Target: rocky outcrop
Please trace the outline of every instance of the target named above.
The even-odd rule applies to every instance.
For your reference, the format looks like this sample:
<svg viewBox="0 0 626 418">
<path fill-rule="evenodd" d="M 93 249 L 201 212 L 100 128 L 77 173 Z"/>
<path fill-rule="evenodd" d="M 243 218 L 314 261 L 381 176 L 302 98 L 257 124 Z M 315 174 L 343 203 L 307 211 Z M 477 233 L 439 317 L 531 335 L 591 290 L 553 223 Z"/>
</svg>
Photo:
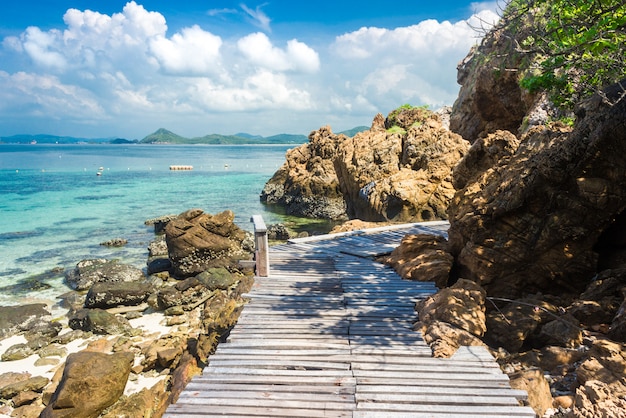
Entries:
<svg viewBox="0 0 626 418">
<path fill-rule="evenodd" d="M 261 194 L 261 201 L 281 206 L 285 208 L 288 214 L 306 217 L 337 220 L 347 219 L 345 204 L 334 167 L 334 162 L 338 155 L 340 144 L 348 138 L 344 135 L 334 135 L 329 127 L 325 126 L 309 135 L 309 143 L 287 151 L 285 163 L 266 184 Z"/>
<path fill-rule="evenodd" d="M 509 297 L 538 291 L 552 293 L 580 293 L 595 274 L 598 256 L 595 250 L 603 233 L 626 208 L 626 188 L 621 180 L 626 174 L 626 100 L 610 108 L 597 97 L 583 107 L 573 130 L 556 125 L 532 129 L 524 138 L 514 154 L 499 161 L 496 165 L 470 181 L 457 193 L 450 206 L 450 248 L 456 259 L 460 277 L 471 279 L 481 284 L 490 295 Z"/>
<path fill-rule="evenodd" d="M 261 196 L 261 201 L 286 207 L 288 213 L 305 216 L 339 220 L 348 218 L 379 222 L 383 221 L 400 222 L 445 219 L 448 203 L 455 191 L 451 183 L 451 171 L 468 149 L 468 144 L 459 136 L 452 133 L 443 126 L 439 115 L 421 108 L 401 108 L 389 114 L 386 119 L 380 114 L 375 117 L 370 130 L 359 133 L 352 138 L 333 134 L 328 126 L 310 134 L 309 143 L 288 152 L 287 161 L 266 185 Z"/>
<path fill-rule="evenodd" d="M 214 215 L 208 214 L 199 209 L 191 209 L 181 214 L 176 218 L 168 222 L 165 229 L 168 252 L 174 275 L 184 278 L 196 275 L 209 268 L 218 267 L 230 267 L 234 269 L 240 259 L 250 259 L 252 249 L 247 241 L 247 233 L 234 224 L 234 215 L 230 210 Z"/>
<path fill-rule="evenodd" d="M 520 53 L 519 44 L 529 36 L 533 17 L 531 13 L 516 20 L 514 25 L 508 25 L 504 21 L 485 35 L 480 45 L 472 48 L 469 54 L 457 66 L 457 81 L 461 87 L 450 116 L 450 129 L 472 143 L 479 139 L 499 130 L 504 130 L 520 135 L 530 128 L 543 125 L 551 119 L 557 119 L 561 112 L 554 107 L 542 93 L 531 94 L 520 86 L 519 80 L 523 76 L 521 67 L 535 58 L 530 53 Z"/>
</svg>

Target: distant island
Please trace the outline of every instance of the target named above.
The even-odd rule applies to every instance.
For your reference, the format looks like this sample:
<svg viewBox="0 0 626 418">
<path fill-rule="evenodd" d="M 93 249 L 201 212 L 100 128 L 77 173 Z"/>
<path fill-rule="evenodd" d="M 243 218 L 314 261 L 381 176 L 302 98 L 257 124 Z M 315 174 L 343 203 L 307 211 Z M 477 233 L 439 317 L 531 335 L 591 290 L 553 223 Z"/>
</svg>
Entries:
<svg viewBox="0 0 626 418">
<path fill-rule="evenodd" d="M 131 140 L 123 138 L 83 138 L 42 134 L 38 135 L 30 135 L 26 134 L 0 137 L 0 143 L 17 144 L 198 144 L 219 145 L 280 144 L 301 144 L 307 142 L 308 136 L 300 134 L 280 134 L 266 137 L 244 133 L 238 133 L 231 135 L 211 134 L 200 137 L 189 138 L 181 136 L 164 128 L 161 128 L 139 140 L 135 139 Z M 370 128 L 366 126 L 360 126 L 338 133 L 351 137 L 360 132 Z"/>
</svg>

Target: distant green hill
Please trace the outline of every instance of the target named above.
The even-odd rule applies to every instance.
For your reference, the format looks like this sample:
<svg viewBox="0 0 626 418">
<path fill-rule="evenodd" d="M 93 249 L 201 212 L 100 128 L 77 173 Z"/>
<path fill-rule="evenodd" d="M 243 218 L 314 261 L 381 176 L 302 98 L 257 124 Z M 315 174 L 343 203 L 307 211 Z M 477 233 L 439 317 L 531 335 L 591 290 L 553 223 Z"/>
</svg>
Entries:
<svg viewBox="0 0 626 418">
<path fill-rule="evenodd" d="M 130 140 L 122 138 L 83 138 L 64 136 L 47 135 L 43 134 L 39 135 L 16 135 L 5 137 L 0 137 L 0 143 L 9 143 L 26 144 L 30 143 L 47 144 L 69 144 L 92 143 L 131 144 L 131 143 L 154 144 L 224 144 L 228 145 L 249 144 L 302 144 L 308 141 L 308 135 L 288 134 L 281 134 L 265 137 L 258 135 L 253 135 L 246 133 L 239 133 L 232 135 L 211 134 L 200 137 L 188 138 L 179 135 L 164 128 L 161 128 L 140 140 Z M 370 128 L 365 126 L 361 126 L 351 129 L 339 133 L 352 137 L 359 132 Z"/>
<path fill-rule="evenodd" d="M 339 134 L 343 134 L 349 137 L 353 137 L 355 135 L 360 132 L 365 131 L 370 129 L 370 127 L 366 126 L 359 126 L 348 130 L 340 132 L 339 133 Z"/>
<path fill-rule="evenodd" d="M 243 133 L 239 133 L 234 135 L 211 134 L 200 137 L 189 138 L 183 137 L 161 127 L 155 132 L 147 136 L 138 142 L 143 143 L 152 143 L 187 144 L 226 144 L 230 145 L 247 144 L 300 144 L 307 141 L 307 136 L 303 135 L 280 134 L 268 137 L 265 137 Z"/>
</svg>

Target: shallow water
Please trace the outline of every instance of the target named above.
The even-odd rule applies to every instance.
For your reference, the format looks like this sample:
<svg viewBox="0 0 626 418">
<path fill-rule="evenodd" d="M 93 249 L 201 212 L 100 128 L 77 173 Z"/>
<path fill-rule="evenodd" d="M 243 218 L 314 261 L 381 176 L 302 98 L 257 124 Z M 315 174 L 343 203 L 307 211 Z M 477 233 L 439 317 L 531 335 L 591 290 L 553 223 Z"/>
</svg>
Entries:
<svg viewBox="0 0 626 418">
<path fill-rule="evenodd" d="M 177 214 L 191 208 L 200 208 L 209 213 L 217 213 L 230 208 L 235 214 L 237 225 L 251 230 L 250 216 L 261 213 L 268 224 L 289 221 L 285 216 L 271 211 L 259 202 L 259 195 L 265 183 L 283 163 L 286 150 L 295 146 L 119 145 L 0 145 L 0 304 L 5 305 L 53 297 L 67 290 L 63 284 L 63 272 L 85 258 L 117 258 L 141 268 L 145 267 L 148 243 L 153 239 L 153 228 L 144 225 L 144 220 L 167 214 Z M 122 248 L 110 248 L 98 245 L 104 241 L 119 237 L 127 239 L 129 244 Z M 169 165 L 194 165 L 193 171 L 169 171 Z"/>
</svg>

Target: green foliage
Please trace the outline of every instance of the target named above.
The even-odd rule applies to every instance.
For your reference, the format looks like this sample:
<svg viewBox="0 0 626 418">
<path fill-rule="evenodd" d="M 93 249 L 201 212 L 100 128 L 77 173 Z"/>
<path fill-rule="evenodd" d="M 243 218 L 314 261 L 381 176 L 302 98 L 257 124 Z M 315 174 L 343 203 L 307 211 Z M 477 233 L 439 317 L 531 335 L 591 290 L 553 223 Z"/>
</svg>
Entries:
<svg viewBox="0 0 626 418">
<path fill-rule="evenodd" d="M 623 0 L 512 0 L 504 14 L 505 21 L 527 18 L 532 27 L 531 34 L 520 42 L 519 50 L 535 55 L 524 74 L 521 85 L 532 92 L 543 90 L 549 92 L 554 103 L 563 108 L 570 108 L 581 99 L 601 90 L 605 87 L 626 78 L 626 5 Z"/>
<path fill-rule="evenodd" d="M 406 132 L 406 130 L 401 127 L 397 125 L 395 125 L 385 131 L 387 131 L 389 133 L 397 133 L 401 135 L 404 135 Z"/>
</svg>

